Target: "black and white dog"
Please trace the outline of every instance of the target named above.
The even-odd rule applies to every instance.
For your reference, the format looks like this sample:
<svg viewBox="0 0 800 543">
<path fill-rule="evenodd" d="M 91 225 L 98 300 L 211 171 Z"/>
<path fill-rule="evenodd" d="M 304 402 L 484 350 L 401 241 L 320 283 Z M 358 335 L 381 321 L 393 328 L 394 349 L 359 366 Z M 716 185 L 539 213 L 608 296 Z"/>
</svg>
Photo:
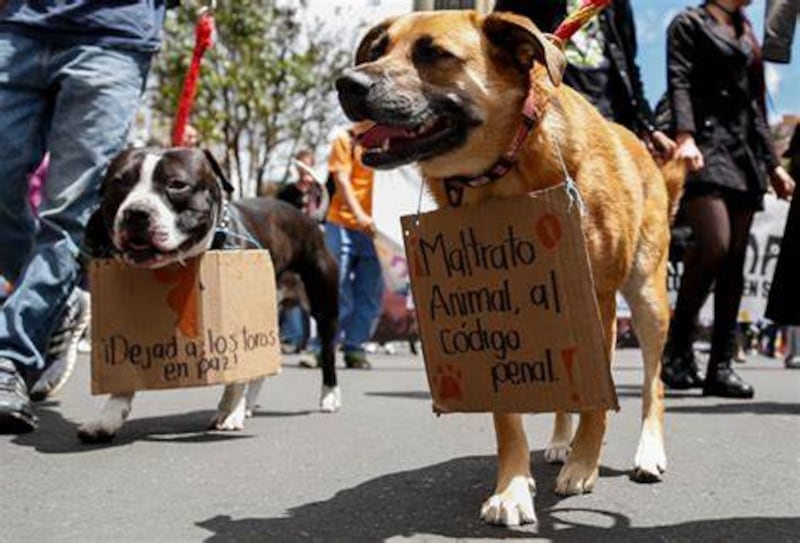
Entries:
<svg viewBox="0 0 800 543">
<path fill-rule="evenodd" d="M 124 151 L 111 162 L 102 185 L 100 209 L 92 216 L 87 230 L 86 245 L 89 253 L 96 257 L 117 257 L 136 267 L 157 268 L 196 256 L 213 247 L 253 248 L 255 243 L 270 251 L 277 278 L 283 271 L 293 271 L 301 276 L 308 294 L 311 312 L 317 322 L 322 348 L 320 359 L 323 381 L 320 403 L 321 411 L 334 412 L 341 406 L 341 394 L 337 382 L 334 364 L 334 347 L 338 310 L 338 268 L 335 260 L 326 247 L 323 235 L 317 223 L 289 204 L 273 199 L 260 198 L 226 202 L 233 190 L 211 153 L 197 149 L 178 148 L 169 150 L 135 149 Z M 223 430 L 242 430 L 246 414 L 253 409 L 263 378 L 247 384 L 227 385 L 212 422 L 212 427 Z M 79 437 L 85 442 L 108 441 L 121 428 L 129 414 L 134 393 L 112 395 L 96 419 L 79 427 Z"/>
</svg>

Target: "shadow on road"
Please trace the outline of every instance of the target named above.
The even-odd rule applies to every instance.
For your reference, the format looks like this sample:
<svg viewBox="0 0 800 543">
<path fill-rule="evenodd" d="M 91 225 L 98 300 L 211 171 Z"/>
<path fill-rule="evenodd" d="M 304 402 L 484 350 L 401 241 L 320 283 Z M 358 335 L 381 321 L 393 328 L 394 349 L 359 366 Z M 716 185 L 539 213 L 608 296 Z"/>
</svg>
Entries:
<svg viewBox="0 0 800 543">
<path fill-rule="evenodd" d="M 253 418 L 259 418 L 263 417 L 268 418 L 281 418 L 294 417 L 307 416 L 320 412 L 318 411 L 310 410 L 288 411 L 267 411 L 256 409 L 253 413 Z"/>
<path fill-rule="evenodd" d="M 616 389 L 618 397 L 642 398 L 642 386 L 638 384 L 617 384 Z M 698 399 L 702 398 L 700 391 L 685 391 L 671 390 L 665 388 L 665 399 L 693 398 Z"/>
<path fill-rule="evenodd" d="M 80 442 L 77 436 L 78 424 L 63 417 L 55 401 L 36 405 L 39 418 L 39 429 L 31 433 L 18 435 L 11 441 L 15 444 L 34 448 L 39 452 L 51 454 L 87 452 L 128 445 L 136 441 L 151 441 L 185 443 L 204 443 L 237 439 L 246 439 L 252 436 L 242 434 L 205 431 L 214 412 L 210 411 L 200 411 L 176 415 L 141 418 L 132 418 L 123 428 L 111 443 L 86 445 Z"/>
<path fill-rule="evenodd" d="M 673 406 L 667 407 L 667 411 L 673 413 L 706 414 L 712 414 L 716 415 L 727 414 L 788 415 L 800 415 L 800 403 L 760 402 L 749 401 L 747 402 L 730 402 L 713 404 L 677 406 Z"/>
<path fill-rule="evenodd" d="M 394 391 L 383 391 L 367 392 L 366 395 L 371 396 L 391 398 L 404 399 L 424 400 L 431 401 L 431 396 L 429 392 L 420 390 L 421 391 L 406 391 L 402 392 Z M 641 385 L 630 385 L 625 384 L 616 386 L 618 397 L 624 397 L 641 398 L 642 394 L 642 389 Z M 666 391 L 666 398 L 702 398 L 700 392 Z"/>
<path fill-rule="evenodd" d="M 205 540 L 211 543 L 242 541 L 381 541 L 394 537 L 408 537 L 421 534 L 458 538 L 527 539 L 538 537 L 565 542 L 591 542 L 714 541 L 739 542 L 768 541 L 772 543 L 795 541 L 800 529 L 800 518 L 760 518 L 712 519 L 652 527 L 636 527 L 628 517 L 617 512 L 575 507 L 557 507 L 563 499 L 551 492 L 559 467 L 543 464 L 541 450 L 534 461 L 539 493 L 535 498 L 539 520 L 538 528 L 510 529 L 488 526 L 479 521 L 477 514 L 481 501 L 491 493 L 496 459 L 492 456 L 459 458 L 424 468 L 382 476 L 338 493 L 328 500 L 304 505 L 290 509 L 285 516 L 274 518 L 235 518 L 222 514 L 196 523 L 213 534 Z M 609 468 L 601 468 L 601 478 L 617 476 L 627 473 Z M 569 498 L 571 505 L 580 503 L 581 497 Z"/>
<path fill-rule="evenodd" d="M 533 527 L 510 529 L 487 526 L 479 520 L 477 514 L 482 500 L 489 496 L 493 488 L 496 465 L 495 456 L 461 458 L 419 469 L 382 476 L 338 493 L 327 501 L 307 504 L 289 510 L 287 516 L 276 518 L 234 518 L 221 514 L 196 524 L 213 533 L 206 541 L 214 543 L 238 541 L 379 541 L 398 536 L 405 537 L 417 534 L 434 534 L 454 538 L 479 537 L 488 538 L 528 539 L 537 534 Z M 554 522 L 564 524 L 564 520 L 554 519 L 550 512 L 563 499 L 552 492 L 559 467 L 544 463 L 542 450 L 533 454 L 537 486 L 541 489 L 535 500 L 540 522 L 538 530 L 539 535 L 553 534 L 556 529 Z M 600 478 L 627 476 L 628 472 L 601 466 Z M 621 516 L 619 522 L 627 526 L 630 520 Z M 587 510 L 604 516 L 611 513 Z"/>
<path fill-rule="evenodd" d="M 379 391 L 377 392 L 368 392 L 364 394 L 367 396 L 384 397 L 388 398 L 405 399 L 426 400 L 431 401 L 431 394 L 427 391 L 408 391 L 404 392 L 392 391 Z"/>
</svg>

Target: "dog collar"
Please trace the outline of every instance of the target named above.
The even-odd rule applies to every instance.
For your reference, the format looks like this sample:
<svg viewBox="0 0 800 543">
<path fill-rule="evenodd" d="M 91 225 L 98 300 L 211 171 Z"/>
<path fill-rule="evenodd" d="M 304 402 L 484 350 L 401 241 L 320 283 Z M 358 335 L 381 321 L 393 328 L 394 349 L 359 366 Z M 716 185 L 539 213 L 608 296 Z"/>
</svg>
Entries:
<svg viewBox="0 0 800 543">
<path fill-rule="evenodd" d="M 463 200 L 464 189 L 481 187 L 493 182 L 507 174 L 517 162 L 520 150 L 524 142 L 535 126 L 539 124 L 548 99 L 546 94 L 537 92 L 532 68 L 529 74 L 529 88 L 521 114 L 521 120 L 514 138 L 505 153 L 498 158 L 487 170 L 476 176 L 451 176 L 443 179 L 445 189 L 449 204 L 453 207 L 459 207 Z"/>
</svg>

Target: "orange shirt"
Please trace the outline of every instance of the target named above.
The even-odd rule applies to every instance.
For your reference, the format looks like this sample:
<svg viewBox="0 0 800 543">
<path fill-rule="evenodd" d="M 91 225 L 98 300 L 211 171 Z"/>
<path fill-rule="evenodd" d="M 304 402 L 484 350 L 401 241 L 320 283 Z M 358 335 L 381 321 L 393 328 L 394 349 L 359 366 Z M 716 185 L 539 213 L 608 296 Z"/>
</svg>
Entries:
<svg viewBox="0 0 800 543">
<path fill-rule="evenodd" d="M 372 216 L 372 197 L 374 177 L 374 171 L 364 166 L 360 159 L 362 151 L 357 145 L 353 153 L 351 136 L 347 132 L 343 132 L 334 139 L 329 159 L 329 172 L 335 172 L 339 175 L 345 175 L 349 180 L 356 198 L 366 214 Z M 352 210 L 348 207 L 342 189 L 338 187 L 331 201 L 327 216 L 327 221 L 352 229 L 361 229 Z"/>
</svg>

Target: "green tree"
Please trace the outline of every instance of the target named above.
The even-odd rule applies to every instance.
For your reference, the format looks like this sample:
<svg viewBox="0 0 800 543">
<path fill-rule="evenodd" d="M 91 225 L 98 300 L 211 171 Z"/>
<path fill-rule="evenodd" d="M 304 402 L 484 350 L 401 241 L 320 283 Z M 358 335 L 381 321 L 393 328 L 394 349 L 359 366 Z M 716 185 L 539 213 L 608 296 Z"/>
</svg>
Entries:
<svg viewBox="0 0 800 543">
<path fill-rule="evenodd" d="M 215 17 L 217 33 L 215 46 L 207 52 L 202 65 L 197 97 L 190 121 L 199 131 L 203 145 L 212 148 L 220 157 L 227 174 L 239 184 L 240 194 L 259 192 L 267 181 L 267 170 L 280 159 L 287 167 L 291 156 L 300 145 L 314 149 L 325 142 L 332 127 L 343 120 L 335 94 L 333 81 L 352 60 L 352 46 L 326 30 L 321 21 L 306 23 L 303 17 L 307 2 L 301 1 L 297 7 L 285 7 L 272 0 L 226 1 L 218 1 Z M 153 109 L 163 122 L 172 122 L 184 76 L 190 61 L 194 40 L 194 14 L 188 9 L 179 9 L 170 14 L 165 25 L 164 46 L 153 68 L 157 87 L 153 100 Z"/>
</svg>

